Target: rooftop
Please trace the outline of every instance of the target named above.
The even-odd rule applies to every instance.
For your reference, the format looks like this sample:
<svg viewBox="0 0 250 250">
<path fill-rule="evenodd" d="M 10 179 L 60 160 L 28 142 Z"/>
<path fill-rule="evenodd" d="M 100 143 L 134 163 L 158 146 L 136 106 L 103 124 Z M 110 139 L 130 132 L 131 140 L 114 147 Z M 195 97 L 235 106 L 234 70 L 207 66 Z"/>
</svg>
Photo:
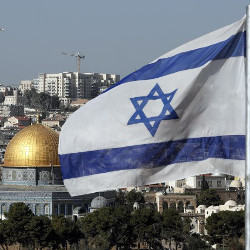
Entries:
<svg viewBox="0 0 250 250">
<path fill-rule="evenodd" d="M 90 100 L 88 99 L 78 99 L 76 100 L 72 102 L 71 101 L 71 105 L 81 105 L 85 104 Z"/>
</svg>

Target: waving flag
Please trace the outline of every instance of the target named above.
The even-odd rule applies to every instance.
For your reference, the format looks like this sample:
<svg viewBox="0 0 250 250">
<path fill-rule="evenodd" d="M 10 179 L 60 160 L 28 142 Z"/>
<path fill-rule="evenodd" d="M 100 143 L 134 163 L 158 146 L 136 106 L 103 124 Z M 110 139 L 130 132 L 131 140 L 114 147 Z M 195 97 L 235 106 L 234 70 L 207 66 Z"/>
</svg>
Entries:
<svg viewBox="0 0 250 250">
<path fill-rule="evenodd" d="M 198 174 L 220 172 L 240 176 L 244 176 L 245 150 L 245 52 L 246 48 L 245 35 L 245 18 L 235 23 L 208 34 L 171 51 L 126 77 L 104 93 L 89 102 L 71 115 L 63 126 L 60 136 L 59 153 L 64 183 L 71 195 L 78 195 L 100 191 L 162 182 L 179 179 Z"/>
</svg>

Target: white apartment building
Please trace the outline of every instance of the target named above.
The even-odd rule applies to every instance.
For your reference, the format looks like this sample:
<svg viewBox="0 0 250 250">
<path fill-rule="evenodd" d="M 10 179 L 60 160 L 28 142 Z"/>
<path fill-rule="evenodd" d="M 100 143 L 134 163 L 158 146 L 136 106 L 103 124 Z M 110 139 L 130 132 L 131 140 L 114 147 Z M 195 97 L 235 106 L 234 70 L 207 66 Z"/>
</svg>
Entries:
<svg viewBox="0 0 250 250">
<path fill-rule="evenodd" d="M 173 181 L 169 181 L 165 183 L 177 190 L 181 188 L 183 189 L 188 188 L 192 188 L 201 189 L 201 185 L 203 176 L 202 175 L 198 175 L 196 176 L 188 177 L 184 179 Z M 210 188 L 219 189 L 224 189 L 227 187 L 226 184 L 226 180 L 224 175 L 214 175 L 206 174 L 205 176 L 205 180 L 206 180 Z"/>
<path fill-rule="evenodd" d="M 37 78 L 38 79 L 33 79 L 32 82 L 32 89 L 33 87 L 36 91 L 37 93 L 39 89 L 39 79 Z"/>
<path fill-rule="evenodd" d="M 31 80 L 25 80 L 21 81 L 21 82 L 18 87 L 18 88 L 23 95 L 26 90 L 31 90 L 32 88 L 36 90 L 37 93 L 39 89 L 39 81 L 38 79 L 35 79 Z M 0 86 L 0 92 L 4 92 L 2 91 L 1 90 L 1 84 Z"/>
<path fill-rule="evenodd" d="M 33 86 L 33 82 L 30 80 L 23 80 L 19 85 L 18 89 L 20 90 L 22 94 L 27 90 L 31 90 L 31 89 Z"/>
<path fill-rule="evenodd" d="M 93 89 L 96 94 L 96 85 L 100 92 L 100 86 L 105 85 L 110 86 L 120 80 L 120 76 L 118 75 L 91 73 L 66 72 L 65 72 L 61 73 L 51 74 L 44 73 L 40 73 L 38 77 L 38 92 L 45 92 L 52 96 L 53 95 L 58 95 L 59 99 L 63 101 L 64 103 L 67 102 L 67 99 L 77 99 L 82 98 L 89 99 L 93 98 Z"/>
</svg>

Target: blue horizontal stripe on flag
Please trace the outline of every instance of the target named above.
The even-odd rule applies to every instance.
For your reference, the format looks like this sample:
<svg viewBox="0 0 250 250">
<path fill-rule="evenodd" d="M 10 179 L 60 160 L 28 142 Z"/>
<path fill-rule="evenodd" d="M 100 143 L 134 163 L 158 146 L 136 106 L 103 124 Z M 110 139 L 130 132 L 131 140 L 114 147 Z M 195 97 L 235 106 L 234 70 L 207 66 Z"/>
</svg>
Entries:
<svg viewBox="0 0 250 250">
<path fill-rule="evenodd" d="M 202 161 L 211 158 L 216 158 L 238 160 L 245 160 L 245 136 L 241 135 L 232 135 L 228 136 L 207 137 L 197 138 L 192 138 L 175 141 L 164 142 L 118 148 L 98 150 L 94 151 L 75 153 L 59 155 L 60 159 L 62 175 L 64 179 L 74 178 L 109 172 L 113 171 L 134 169 L 143 168 L 153 168 L 170 165 L 176 163 L 198 161 Z"/>
<path fill-rule="evenodd" d="M 157 60 L 156 62 L 149 64 L 134 72 L 127 76 L 117 83 L 109 88 L 105 92 L 111 89 L 124 83 L 133 81 L 154 79 L 160 77 L 164 76 L 181 71 L 191 69 L 197 68 L 203 65 L 212 60 L 226 59 L 231 57 L 246 56 L 246 32 L 239 32 L 226 40 L 209 46 L 181 53 L 171 57 Z"/>
</svg>

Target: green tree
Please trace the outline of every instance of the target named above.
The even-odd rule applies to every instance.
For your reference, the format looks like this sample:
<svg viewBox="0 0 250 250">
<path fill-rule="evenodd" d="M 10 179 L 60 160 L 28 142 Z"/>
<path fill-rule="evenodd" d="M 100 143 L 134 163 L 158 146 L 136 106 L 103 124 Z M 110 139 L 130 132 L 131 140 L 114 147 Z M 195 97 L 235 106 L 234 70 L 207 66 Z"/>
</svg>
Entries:
<svg viewBox="0 0 250 250">
<path fill-rule="evenodd" d="M 25 90 L 23 97 L 24 97 L 24 103 L 25 107 L 31 107 L 31 99 L 34 94 L 35 92 L 36 94 L 36 90 L 33 88 L 30 90 Z"/>
<path fill-rule="evenodd" d="M 209 249 L 212 247 L 207 243 L 205 243 L 207 242 L 203 240 L 199 234 L 192 234 L 191 236 L 187 238 L 186 244 L 184 245 L 183 250 L 190 250 L 205 249 Z"/>
<path fill-rule="evenodd" d="M 217 243 L 221 244 L 226 242 L 228 245 L 228 242 L 232 240 L 230 239 L 236 238 L 238 239 L 244 235 L 245 220 L 244 211 L 220 211 L 222 212 L 212 214 L 211 216 L 207 218 L 207 221 L 205 227 L 207 231 L 211 244 L 213 244 Z M 223 241 L 224 238 L 224 242 Z"/>
<path fill-rule="evenodd" d="M 89 246 L 99 247 L 102 249 L 109 249 L 116 245 L 115 244 L 114 229 L 112 223 L 112 218 L 113 208 L 109 207 L 103 207 L 91 213 L 80 219 L 81 229 L 88 242 Z"/>
<path fill-rule="evenodd" d="M 208 189 L 204 191 L 203 191 L 198 198 L 198 204 L 200 205 L 204 205 L 208 207 L 212 205 L 214 206 L 218 206 L 218 205 L 222 204 L 222 201 L 220 197 L 215 189 Z"/>
<path fill-rule="evenodd" d="M 202 176 L 201 187 L 201 192 L 202 192 L 209 189 L 209 187 L 208 183 L 205 179 L 205 175 Z"/>
<path fill-rule="evenodd" d="M 137 192 L 134 190 L 132 190 L 126 194 L 125 197 L 126 202 L 130 204 L 134 204 L 134 202 L 143 203 L 145 203 L 145 200 L 143 194 L 141 192 Z"/>
<path fill-rule="evenodd" d="M 162 221 L 160 213 L 153 209 L 146 208 L 142 208 L 142 209 L 135 210 L 132 215 L 131 221 L 131 225 L 133 226 L 135 236 L 136 236 L 138 244 L 138 250 L 140 246 L 140 243 L 145 242 L 147 242 L 149 249 L 159 249 L 161 246 L 161 221 Z"/>
<path fill-rule="evenodd" d="M 60 106 L 60 101 L 58 96 L 57 95 L 53 95 L 55 96 L 52 96 L 51 103 L 51 109 L 58 109 Z"/>
<path fill-rule="evenodd" d="M 135 239 L 135 235 L 133 233 L 133 228 L 131 224 L 130 225 L 130 221 L 132 217 L 131 213 L 131 209 L 127 206 L 123 205 L 124 206 L 117 206 L 113 211 L 111 215 L 111 222 L 114 245 L 119 249 L 131 249 L 131 246 L 134 246 Z"/>
<path fill-rule="evenodd" d="M 24 94 L 24 102 L 26 107 L 34 108 L 41 111 L 48 111 L 52 109 L 58 109 L 60 105 L 60 102 L 58 96 L 51 96 L 48 94 L 44 92 L 38 93 L 33 89 L 29 90 L 26 90 Z"/>
<path fill-rule="evenodd" d="M 28 224 L 29 226 L 30 221 L 34 215 L 33 214 L 29 207 L 23 203 L 15 203 L 10 207 L 9 212 L 5 213 L 6 220 L 5 227 L 6 227 L 5 232 L 5 236 L 6 234 L 8 239 L 7 239 L 9 244 L 19 243 L 24 246 L 28 246 L 30 244 L 29 235 Z"/>
<path fill-rule="evenodd" d="M 69 245 L 78 244 L 79 240 L 81 239 L 82 235 L 79 229 L 77 224 L 73 221 L 69 219 L 66 219 L 63 215 L 59 215 L 57 216 L 53 216 L 51 222 L 52 229 L 53 229 L 56 234 L 58 239 L 57 242 L 63 246 L 64 248 L 67 246 L 67 242 Z"/>
<path fill-rule="evenodd" d="M 189 236 L 190 226 L 190 220 L 188 219 L 182 219 L 182 218 L 178 212 L 174 209 L 170 208 L 163 211 L 162 216 L 163 217 L 162 222 L 162 238 L 169 242 L 169 247 L 171 250 L 171 245 L 172 241 L 175 241 L 177 247 L 178 243 L 182 242 Z"/>
<path fill-rule="evenodd" d="M 124 205 L 125 203 L 125 196 L 124 191 L 123 193 L 120 189 L 117 193 L 116 191 L 116 204 L 120 205 Z"/>
<path fill-rule="evenodd" d="M 85 216 L 81 218 L 79 218 L 77 222 L 80 229 L 84 236 L 86 243 L 87 247 L 88 246 L 94 245 L 95 241 L 95 238 L 98 234 L 96 227 L 97 227 L 97 212 L 95 211 L 92 213 L 90 213 Z"/>
<path fill-rule="evenodd" d="M 38 216 L 33 216 L 30 222 L 27 227 L 29 231 L 29 235 L 31 243 L 34 249 L 41 249 L 47 247 L 55 247 L 59 245 L 58 238 L 55 232 L 52 228 L 51 223 L 51 219 L 46 216 L 42 215 Z"/>
<path fill-rule="evenodd" d="M 7 250 L 8 249 L 8 245 L 10 245 L 14 243 L 11 238 L 10 232 L 10 228 L 8 224 L 8 221 L 6 220 L 0 220 L 0 245 L 3 250 Z"/>
<path fill-rule="evenodd" d="M 32 96 L 31 95 L 30 103 L 31 101 L 30 107 L 33 108 L 38 109 L 42 109 L 42 104 L 40 103 L 41 101 L 39 97 L 39 94 L 35 92 L 34 92 Z"/>
</svg>

